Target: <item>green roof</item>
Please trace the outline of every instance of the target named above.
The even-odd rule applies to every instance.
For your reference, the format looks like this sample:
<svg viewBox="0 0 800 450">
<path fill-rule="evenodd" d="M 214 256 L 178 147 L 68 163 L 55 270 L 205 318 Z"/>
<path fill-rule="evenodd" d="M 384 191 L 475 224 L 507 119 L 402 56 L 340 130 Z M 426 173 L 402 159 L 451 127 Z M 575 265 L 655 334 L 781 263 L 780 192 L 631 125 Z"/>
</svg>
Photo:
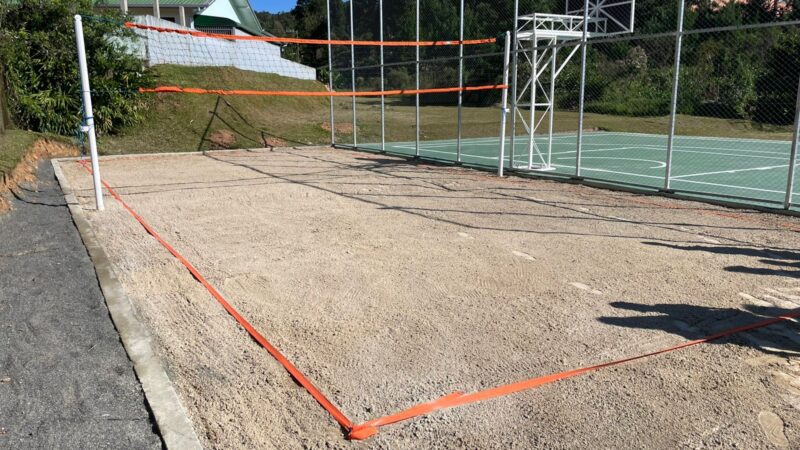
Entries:
<svg viewBox="0 0 800 450">
<path fill-rule="evenodd" d="M 203 14 L 195 15 L 194 20 L 196 26 L 227 26 L 236 27 L 254 35 L 263 35 L 265 34 L 251 5 L 248 0 L 160 0 L 160 6 L 165 7 L 186 6 L 191 7 L 204 8 L 209 6 L 216 1 L 223 1 L 228 3 L 236 15 L 237 21 L 230 20 L 229 18 L 219 17 Z M 153 0 L 128 0 L 128 7 L 153 7 Z M 120 7 L 121 0 L 96 0 L 95 5 L 101 7 Z"/>
<path fill-rule="evenodd" d="M 259 21 L 249 1 L 250 0 L 228 0 L 235 10 L 240 22 L 240 28 L 254 35 L 263 35 L 264 33 Z"/>
</svg>

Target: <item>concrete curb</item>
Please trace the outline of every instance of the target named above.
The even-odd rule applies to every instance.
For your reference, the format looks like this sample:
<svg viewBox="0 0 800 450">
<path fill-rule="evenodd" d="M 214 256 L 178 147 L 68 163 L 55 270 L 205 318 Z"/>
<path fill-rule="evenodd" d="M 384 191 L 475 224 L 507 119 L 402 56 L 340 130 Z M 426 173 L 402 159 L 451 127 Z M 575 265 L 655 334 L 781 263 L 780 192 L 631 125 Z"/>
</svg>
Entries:
<svg viewBox="0 0 800 450">
<path fill-rule="evenodd" d="M 52 163 L 56 177 L 62 189 L 73 220 L 93 262 L 99 283 L 112 319 L 141 384 L 148 403 L 153 413 L 163 440 L 168 449 L 203 449 L 160 358 L 155 353 L 152 339 L 146 327 L 139 321 L 132 303 L 125 293 L 113 269 L 106 253 L 100 244 L 61 169 L 59 160 L 53 160 Z"/>
</svg>

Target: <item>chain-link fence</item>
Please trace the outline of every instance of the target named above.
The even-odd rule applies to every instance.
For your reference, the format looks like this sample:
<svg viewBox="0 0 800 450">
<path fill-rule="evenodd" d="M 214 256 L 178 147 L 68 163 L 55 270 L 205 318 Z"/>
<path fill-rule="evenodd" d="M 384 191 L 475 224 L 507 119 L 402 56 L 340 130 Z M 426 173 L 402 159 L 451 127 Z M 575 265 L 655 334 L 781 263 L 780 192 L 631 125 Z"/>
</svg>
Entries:
<svg viewBox="0 0 800 450">
<path fill-rule="evenodd" d="M 514 33 L 511 97 L 512 109 L 506 129 L 500 132 L 500 90 L 417 94 L 358 100 L 334 100 L 335 144 L 494 168 L 498 163 L 501 135 L 507 136 L 506 168 L 546 176 L 564 176 L 766 207 L 796 207 L 796 157 L 798 94 L 800 82 L 800 13 L 791 1 L 764 2 L 626 1 L 632 12 L 603 10 L 605 3 L 592 0 L 559 1 L 407 0 L 384 5 L 380 0 L 354 0 L 331 6 L 332 39 L 408 41 L 497 39 L 482 45 L 460 45 L 348 48 L 333 49 L 331 70 L 336 90 L 409 90 L 446 87 L 465 88 L 502 83 L 504 32 Z M 585 19 L 580 4 L 590 4 Z"/>
</svg>

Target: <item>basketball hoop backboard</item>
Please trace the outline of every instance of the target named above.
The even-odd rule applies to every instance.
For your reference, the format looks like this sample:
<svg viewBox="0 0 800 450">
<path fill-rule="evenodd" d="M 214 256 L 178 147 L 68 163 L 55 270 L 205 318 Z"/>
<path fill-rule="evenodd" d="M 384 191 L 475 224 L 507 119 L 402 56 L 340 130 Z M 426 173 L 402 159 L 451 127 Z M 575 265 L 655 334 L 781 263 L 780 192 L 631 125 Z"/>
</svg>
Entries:
<svg viewBox="0 0 800 450">
<path fill-rule="evenodd" d="M 593 26 L 599 29 L 592 29 L 591 26 L 589 31 L 608 35 L 611 34 L 621 34 L 633 32 L 634 24 L 635 0 L 588 0 L 589 6 L 589 17 L 593 19 L 599 19 Z M 585 0 L 566 0 L 566 15 L 583 15 Z M 606 27 L 602 30 L 600 27 Z"/>
</svg>

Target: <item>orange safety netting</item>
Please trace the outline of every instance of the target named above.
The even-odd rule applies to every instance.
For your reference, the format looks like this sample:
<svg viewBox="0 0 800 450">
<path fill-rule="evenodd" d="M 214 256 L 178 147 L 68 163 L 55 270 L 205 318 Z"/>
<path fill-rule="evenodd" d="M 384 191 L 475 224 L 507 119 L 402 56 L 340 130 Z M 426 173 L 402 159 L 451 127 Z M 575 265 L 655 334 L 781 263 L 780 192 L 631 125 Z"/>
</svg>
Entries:
<svg viewBox="0 0 800 450">
<path fill-rule="evenodd" d="M 260 36 L 244 36 L 209 33 L 193 30 L 176 29 L 144 25 L 126 21 L 125 27 L 168 33 L 173 33 L 202 38 L 210 38 L 231 40 L 256 41 L 275 43 L 287 43 L 321 45 L 375 46 L 394 47 L 419 47 L 442 46 L 473 45 L 496 43 L 497 39 L 491 38 L 464 40 L 420 41 L 365 41 L 343 40 L 310 39 Z"/>
<path fill-rule="evenodd" d="M 800 318 L 800 309 L 796 309 L 784 315 L 773 317 L 748 325 L 728 329 L 709 336 L 652 352 L 609 362 L 548 375 L 532 378 L 471 393 L 455 392 L 430 402 L 419 404 L 402 411 L 359 424 L 355 424 L 349 419 L 295 366 L 239 313 L 207 280 L 197 269 L 168 243 L 140 216 L 136 213 L 106 181 L 102 180 L 103 186 L 108 190 L 112 197 L 140 223 L 148 233 L 152 236 L 188 270 L 241 326 L 287 370 L 290 374 L 339 424 L 347 433 L 347 439 L 358 440 L 365 439 L 377 433 L 380 427 L 422 416 L 440 410 L 488 400 L 535 388 L 562 380 L 607 368 L 694 346 L 737 334 Z M 85 161 L 80 162 L 91 174 L 91 169 Z"/>
<path fill-rule="evenodd" d="M 291 96 L 306 97 L 372 97 L 422 94 L 464 92 L 504 89 L 509 85 L 486 85 L 477 86 L 438 88 L 377 91 L 338 92 L 322 91 L 277 91 L 255 90 L 234 90 L 190 88 L 175 86 L 164 86 L 153 88 L 139 88 L 140 93 L 177 93 L 223 95 L 264 96 L 276 96 L 287 97 Z"/>
</svg>

